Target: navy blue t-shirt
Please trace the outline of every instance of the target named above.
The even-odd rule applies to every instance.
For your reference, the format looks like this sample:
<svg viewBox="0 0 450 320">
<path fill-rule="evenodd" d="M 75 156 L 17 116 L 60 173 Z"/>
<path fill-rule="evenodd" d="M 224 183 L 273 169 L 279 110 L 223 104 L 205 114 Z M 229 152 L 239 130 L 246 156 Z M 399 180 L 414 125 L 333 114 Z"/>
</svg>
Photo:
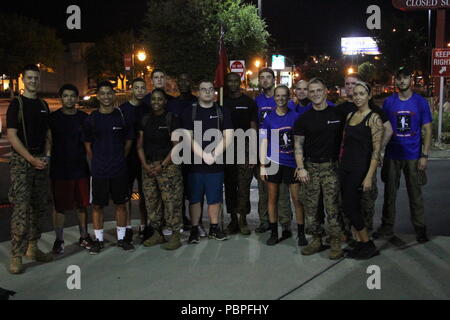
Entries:
<svg viewBox="0 0 450 320">
<path fill-rule="evenodd" d="M 207 129 L 218 129 L 218 122 L 222 132 L 228 129 L 234 129 L 230 112 L 227 108 L 220 107 L 223 116 L 223 120 L 221 125 L 216 108 L 216 104 L 212 107 L 208 108 L 204 108 L 197 105 L 197 109 L 195 121 L 202 121 L 202 137 Z M 215 163 L 211 165 L 206 164 L 202 160 L 202 164 L 193 164 L 189 166 L 189 172 L 208 173 L 215 173 L 224 171 L 224 165 Z M 194 123 L 192 117 L 192 110 L 193 106 L 192 106 L 183 112 L 181 120 L 183 128 L 194 131 Z M 214 141 L 214 137 L 211 141 L 206 141 L 202 138 L 202 146 L 203 150 Z M 192 164 L 194 161 L 193 154 L 192 156 Z M 225 163 L 225 156 L 224 161 Z"/>
<path fill-rule="evenodd" d="M 167 102 L 167 111 L 175 114 L 180 117 L 181 117 L 185 109 L 187 109 L 191 107 L 193 103 L 197 102 L 197 97 L 191 94 L 188 99 L 182 99 L 179 97 L 172 99 Z"/>
<path fill-rule="evenodd" d="M 86 113 L 78 110 L 74 115 L 68 115 L 63 113 L 62 108 L 50 114 L 50 126 L 52 137 L 52 145 L 50 169 L 50 176 L 52 179 L 71 180 L 75 180 L 89 177 L 90 175 L 85 149 L 82 138 L 83 123 L 88 116 Z"/>
<path fill-rule="evenodd" d="M 294 138 L 293 134 L 294 124 L 300 115 L 296 112 L 288 108 L 288 112 L 282 116 L 278 115 L 275 111 L 268 114 L 265 119 L 261 128 L 261 138 L 268 138 L 268 144 L 267 155 L 268 159 L 284 166 L 295 168 L 296 164 L 294 156 Z M 271 151 L 273 142 L 271 138 L 271 130 L 278 135 L 278 142 L 277 155 L 272 154 Z"/>
<path fill-rule="evenodd" d="M 95 178 L 114 178 L 127 175 L 126 161 L 124 153 L 126 140 L 133 140 L 135 137 L 133 126 L 129 123 L 119 109 L 114 109 L 113 113 L 103 114 L 98 111 L 94 111 L 88 116 L 84 122 L 84 142 L 92 142 L 92 148 L 93 156 L 91 164 L 92 176 Z"/>
</svg>

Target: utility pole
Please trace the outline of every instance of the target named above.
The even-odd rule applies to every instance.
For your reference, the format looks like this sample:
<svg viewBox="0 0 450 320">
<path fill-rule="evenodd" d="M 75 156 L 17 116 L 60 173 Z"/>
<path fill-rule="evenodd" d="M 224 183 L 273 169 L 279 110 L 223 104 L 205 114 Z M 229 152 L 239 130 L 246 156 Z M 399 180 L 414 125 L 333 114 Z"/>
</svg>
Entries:
<svg viewBox="0 0 450 320">
<path fill-rule="evenodd" d="M 258 13 L 260 18 L 262 18 L 262 0 L 258 0 Z"/>
</svg>

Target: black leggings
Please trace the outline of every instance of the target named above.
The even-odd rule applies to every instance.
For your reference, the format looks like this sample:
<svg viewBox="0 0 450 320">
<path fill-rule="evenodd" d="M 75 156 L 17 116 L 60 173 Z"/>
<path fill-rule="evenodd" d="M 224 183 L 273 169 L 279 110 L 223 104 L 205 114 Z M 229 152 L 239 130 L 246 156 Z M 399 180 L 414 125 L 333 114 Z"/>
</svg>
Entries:
<svg viewBox="0 0 450 320">
<path fill-rule="evenodd" d="M 344 214 L 348 217 L 351 223 L 358 232 L 365 228 L 365 224 L 361 208 L 362 187 L 362 183 L 366 175 L 368 170 L 362 170 L 358 168 L 350 170 L 340 169 L 340 180 L 342 193 L 343 207 Z"/>
</svg>

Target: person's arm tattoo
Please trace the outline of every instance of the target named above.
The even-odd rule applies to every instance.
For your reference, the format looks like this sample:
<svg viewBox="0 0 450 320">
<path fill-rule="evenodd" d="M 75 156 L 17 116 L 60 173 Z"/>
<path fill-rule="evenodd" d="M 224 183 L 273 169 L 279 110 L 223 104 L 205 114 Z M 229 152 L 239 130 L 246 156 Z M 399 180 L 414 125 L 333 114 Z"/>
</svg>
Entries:
<svg viewBox="0 0 450 320">
<path fill-rule="evenodd" d="M 378 114 L 374 114 L 371 118 L 369 122 L 369 126 L 371 130 L 372 138 L 373 150 L 371 159 L 374 160 L 379 161 L 380 157 L 384 131 L 384 127 L 381 119 Z"/>
</svg>

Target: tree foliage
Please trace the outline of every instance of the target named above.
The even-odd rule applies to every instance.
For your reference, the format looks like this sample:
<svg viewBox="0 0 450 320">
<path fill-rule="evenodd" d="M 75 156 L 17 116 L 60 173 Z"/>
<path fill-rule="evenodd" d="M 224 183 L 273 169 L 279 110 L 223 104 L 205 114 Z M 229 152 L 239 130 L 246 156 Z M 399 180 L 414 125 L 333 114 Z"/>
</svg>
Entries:
<svg viewBox="0 0 450 320">
<path fill-rule="evenodd" d="M 376 75 L 376 69 L 375 65 L 370 62 L 367 61 L 358 66 L 358 74 L 361 79 L 366 82 L 370 83 L 375 79 Z"/>
<path fill-rule="evenodd" d="M 258 17 L 256 8 L 252 5 L 242 3 L 242 0 L 157 0 L 149 2 L 148 11 L 142 33 L 156 67 L 164 69 L 171 76 L 183 71 L 189 72 L 195 80 L 205 77 L 212 77 L 217 63 L 218 43 L 221 22 L 225 27 L 224 41 L 229 59 L 243 59 L 248 60 L 252 57 L 263 53 L 267 45 L 267 39 L 269 35 L 265 22 Z"/>
<path fill-rule="evenodd" d="M 124 65 L 124 53 L 131 53 L 133 44 L 136 41 L 133 32 L 127 31 L 107 36 L 96 42 L 94 46 L 90 47 L 86 53 L 86 57 L 85 57 L 87 64 L 89 77 L 97 80 L 109 78 L 115 78 L 123 76 L 125 72 Z"/>
<path fill-rule="evenodd" d="M 344 73 L 344 66 L 341 60 L 336 59 L 329 56 L 321 55 L 319 56 L 309 57 L 305 63 L 301 66 L 302 78 L 309 80 L 315 77 L 318 77 L 324 80 L 328 87 L 342 85 L 343 81 Z"/>
<path fill-rule="evenodd" d="M 14 79 L 16 79 L 21 72 L 23 67 L 28 64 L 35 64 L 40 63 L 45 65 L 54 69 L 57 61 L 64 51 L 64 47 L 60 39 L 58 39 L 54 30 L 44 26 L 35 20 L 17 15 L 4 14 L 0 14 L 0 73 L 4 74 Z"/>
</svg>

